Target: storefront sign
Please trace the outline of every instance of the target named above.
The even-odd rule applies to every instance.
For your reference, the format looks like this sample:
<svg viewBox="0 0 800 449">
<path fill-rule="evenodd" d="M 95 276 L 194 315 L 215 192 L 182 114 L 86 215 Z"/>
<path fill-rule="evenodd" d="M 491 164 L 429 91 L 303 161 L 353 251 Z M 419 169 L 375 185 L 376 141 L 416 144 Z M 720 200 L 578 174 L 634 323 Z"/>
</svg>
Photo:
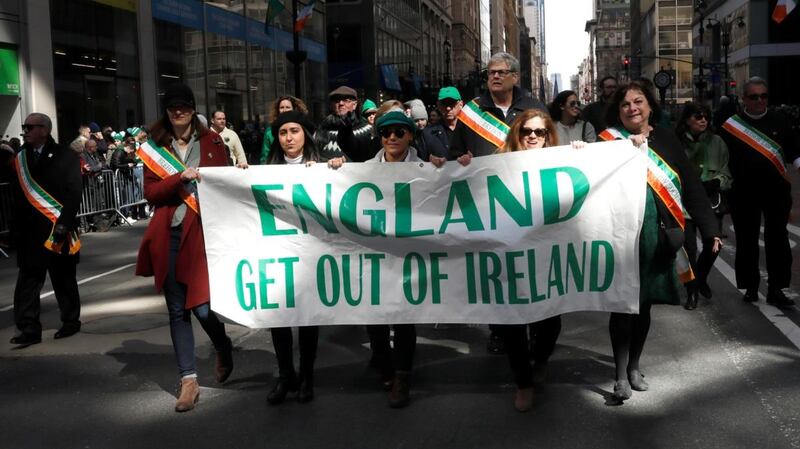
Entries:
<svg viewBox="0 0 800 449">
<path fill-rule="evenodd" d="M 246 36 L 245 19 L 242 15 L 205 4 L 207 31 L 230 38 L 244 41 Z"/>
<path fill-rule="evenodd" d="M 152 0 L 152 13 L 154 18 L 178 24 L 190 28 L 201 30 L 203 29 L 203 3 L 195 0 Z"/>
<path fill-rule="evenodd" d="M 324 165 L 256 166 L 244 171 L 236 168 L 203 168 L 199 191 L 210 280 L 212 310 L 249 327 L 398 323 L 527 323 L 574 310 L 637 313 L 639 292 L 638 234 L 642 224 L 646 186 L 646 158 L 627 141 L 594 143 L 578 151 L 568 146 L 475 158 L 467 168 L 450 161 L 440 170 L 427 163 L 347 163 L 337 171 Z"/>
<path fill-rule="evenodd" d="M 16 49 L 4 48 L 0 47 L 0 95 L 20 96 L 19 75 L 19 67 L 17 53 Z"/>
</svg>

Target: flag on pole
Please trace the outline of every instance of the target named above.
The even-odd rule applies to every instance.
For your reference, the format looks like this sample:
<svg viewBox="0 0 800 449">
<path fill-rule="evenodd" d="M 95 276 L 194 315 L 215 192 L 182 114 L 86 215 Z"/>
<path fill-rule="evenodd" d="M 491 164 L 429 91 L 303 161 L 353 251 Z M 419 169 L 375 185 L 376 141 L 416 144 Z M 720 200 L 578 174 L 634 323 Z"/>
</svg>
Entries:
<svg viewBox="0 0 800 449">
<path fill-rule="evenodd" d="M 796 0 L 778 0 L 774 10 L 773 9 L 772 18 L 776 23 L 780 24 L 786 17 L 786 16 L 792 12 L 796 5 Z"/>
<path fill-rule="evenodd" d="M 299 33 L 305 26 L 307 21 L 311 18 L 313 11 L 315 0 L 311 0 L 298 14 L 296 21 L 294 25 L 294 32 Z"/>
<path fill-rule="evenodd" d="M 280 0 L 267 0 L 267 12 L 264 27 L 265 32 L 268 34 L 270 33 L 269 28 L 270 23 L 274 20 L 276 16 L 282 12 L 285 8 L 283 4 Z"/>
</svg>

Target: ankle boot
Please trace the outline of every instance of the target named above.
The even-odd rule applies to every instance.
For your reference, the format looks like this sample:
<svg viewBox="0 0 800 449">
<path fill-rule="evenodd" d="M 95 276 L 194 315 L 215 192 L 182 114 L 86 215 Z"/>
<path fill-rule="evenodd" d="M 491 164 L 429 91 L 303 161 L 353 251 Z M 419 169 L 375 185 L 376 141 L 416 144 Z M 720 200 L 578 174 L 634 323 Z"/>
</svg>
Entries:
<svg viewBox="0 0 800 449">
<path fill-rule="evenodd" d="M 402 408 L 408 405 L 410 401 L 410 373 L 407 371 L 396 371 L 388 396 L 389 404 L 391 408 Z"/>
<path fill-rule="evenodd" d="M 297 377 L 293 375 L 291 376 L 282 376 L 278 378 L 272 390 L 268 393 L 267 400 L 268 404 L 275 405 L 282 403 L 285 399 L 288 393 L 297 391 Z"/>
<path fill-rule="evenodd" d="M 314 397 L 313 384 L 313 372 L 301 372 L 299 377 L 298 396 L 297 398 L 299 403 L 306 403 L 312 401 Z"/>
<path fill-rule="evenodd" d="M 185 412 L 193 409 L 198 401 L 200 391 L 198 382 L 196 377 L 186 377 L 181 379 L 181 382 L 178 393 L 178 399 L 175 406 L 175 412 Z"/>
<path fill-rule="evenodd" d="M 233 361 L 232 354 L 233 348 L 229 338 L 228 341 L 229 343 L 227 348 L 216 352 L 215 374 L 217 383 L 223 383 L 228 379 L 233 369 Z"/>
</svg>

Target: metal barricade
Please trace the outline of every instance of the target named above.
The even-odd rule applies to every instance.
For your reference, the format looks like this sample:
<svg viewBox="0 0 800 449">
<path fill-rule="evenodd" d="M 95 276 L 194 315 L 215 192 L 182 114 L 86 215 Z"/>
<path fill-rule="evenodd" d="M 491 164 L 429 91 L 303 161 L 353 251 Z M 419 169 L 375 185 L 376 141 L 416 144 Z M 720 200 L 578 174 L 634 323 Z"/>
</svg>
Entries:
<svg viewBox="0 0 800 449">
<path fill-rule="evenodd" d="M 114 173 L 114 180 L 117 208 L 121 211 L 131 207 L 145 205 L 147 202 L 144 197 L 143 184 L 143 167 L 138 166 L 133 168 L 123 169 L 117 169 Z"/>
<path fill-rule="evenodd" d="M 13 205 L 12 187 L 10 183 L 0 183 L 0 235 L 10 235 L 10 224 Z M 0 255 L 6 258 L 9 257 L 2 247 L 0 247 Z"/>
</svg>

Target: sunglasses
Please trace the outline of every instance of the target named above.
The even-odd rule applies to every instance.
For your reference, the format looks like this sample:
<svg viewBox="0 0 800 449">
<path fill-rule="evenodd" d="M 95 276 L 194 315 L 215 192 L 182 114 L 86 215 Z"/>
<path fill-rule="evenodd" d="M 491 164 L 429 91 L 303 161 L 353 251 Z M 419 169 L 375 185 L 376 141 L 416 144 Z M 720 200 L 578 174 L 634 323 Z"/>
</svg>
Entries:
<svg viewBox="0 0 800 449">
<path fill-rule="evenodd" d="M 750 94 L 745 97 L 752 101 L 756 101 L 760 99 L 762 100 L 766 100 L 770 97 L 768 93 L 764 93 L 760 94 Z"/>
<path fill-rule="evenodd" d="M 407 132 L 407 130 L 403 128 L 385 128 L 380 130 L 379 134 L 384 138 L 390 138 L 393 133 L 397 138 L 403 138 Z"/>
<path fill-rule="evenodd" d="M 580 107 L 581 105 L 582 104 L 578 101 L 573 101 L 566 104 L 570 107 Z"/>
<path fill-rule="evenodd" d="M 331 100 L 333 103 L 346 102 L 346 103 L 351 102 L 355 102 L 356 100 L 355 98 L 349 97 L 343 97 L 335 96 L 337 97 L 332 97 Z"/>
<path fill-rule="evenodd" d="M 40 124 L 23 124 L 22 126 L 22 130 L 25 131 L 29 131 L 37 127 L 44 127 L 44 125 Z"/>
<path fill-rule="evenodd" d="M 705 114 L 697 113 L 693 115 L 693 118 L 698 121 L 705 120 L 709 119 L 708 118 Z"/>
<path fill-rule="evenodd" d="M 525 127 L 520 128 L 520 137 L 528 137 L 532 134 L 539 138 L 543 138 L 548 135 L 548 130 L 545 128 L 541 128 L 533 129 Z"/>
</svg>

